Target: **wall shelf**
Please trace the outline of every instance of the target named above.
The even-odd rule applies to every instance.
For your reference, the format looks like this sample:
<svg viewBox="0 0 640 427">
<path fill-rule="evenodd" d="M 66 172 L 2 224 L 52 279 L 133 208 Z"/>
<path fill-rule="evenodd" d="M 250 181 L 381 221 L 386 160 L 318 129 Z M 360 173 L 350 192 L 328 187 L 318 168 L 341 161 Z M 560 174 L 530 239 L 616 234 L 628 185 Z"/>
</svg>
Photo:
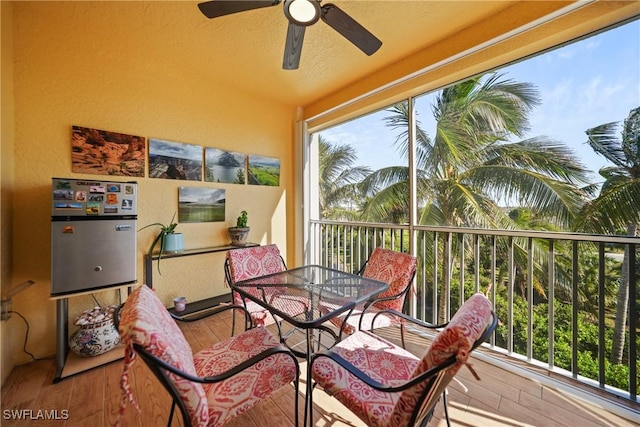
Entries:
<svg viewBox="0 0 640 427">
<path fill-rule="evenodd" d="M 243 247 L 261 246 L 259 244 L 253 243 L 249 243 L 245 246 L 223 245 L 191 249 L 187 249 L 177 252 L 162 252 L 162 259 L 166 259 L 183 257 L 222 252 Z M 155 253 L 145 255 L 144 274 L 144 283 L 151 288 L 153 288 L 153 261 L 157 261 L 161 258 L 159 252 L 153 252 Z"/>
<path fill-rule="evenodd" d="M 184 311 L 180 312 L 176 312 L 173 307 L 167 309 L 171 312 L 180 317 L 188 317 L 193 314 L 212 308 L 222 303 L 230 302 L 232 298 L 230 293 L 226 293 L 212 297 L 187 303 Z M 243 246 L 230 245 L 232 244 L 190 249 L 186 249 L 179 252 L 162 252 L 162 259 L 168 259 L 200 255 L 223 252 L 243 247 L 250 247 L 261 246 L 256 243 L 249 243 Z M 144 270 L 144 283 L 151 288 L 153 288 L 153 262 L 160 260 L 160 255 L 158 251 L 153 253 L 145 255 Z"/>
</svg>

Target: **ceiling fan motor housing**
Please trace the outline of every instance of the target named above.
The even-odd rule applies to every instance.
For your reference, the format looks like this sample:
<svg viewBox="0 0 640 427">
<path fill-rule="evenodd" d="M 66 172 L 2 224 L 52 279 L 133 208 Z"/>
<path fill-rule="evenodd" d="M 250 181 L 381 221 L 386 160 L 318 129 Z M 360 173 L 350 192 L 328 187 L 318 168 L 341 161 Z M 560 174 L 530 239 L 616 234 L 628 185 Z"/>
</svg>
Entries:
<svg viewBox="0 0 640 427">
<path fill-rule="evenodd" d="M 284 13 L 288 20 L 293 23 L 300 26 L 310 26 L 317 22 L 320 18 L 321 14 L 321 10 L 319 2 L 315 0 L 285 0 L 283 10 L 284 8 Z"/>
</svg>

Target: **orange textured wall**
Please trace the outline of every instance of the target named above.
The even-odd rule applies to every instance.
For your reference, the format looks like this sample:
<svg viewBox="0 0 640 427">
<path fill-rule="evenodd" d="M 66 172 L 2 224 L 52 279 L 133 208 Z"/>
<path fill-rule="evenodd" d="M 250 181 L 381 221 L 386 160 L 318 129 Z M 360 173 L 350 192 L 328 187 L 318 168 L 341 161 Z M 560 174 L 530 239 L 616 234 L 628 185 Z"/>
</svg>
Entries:
<svg viewBox="0 0 640 427">
<path fill-rule="evenodd" d="M 37 357 L 51 356 L 55 351 L 55 302 L 50 299 L 50 185 L 52 177 L 107 179 L 106 175 L 72 174 L 71 149 L 71 126 L 75 125 L 280 158 L 281 162 L 280 187 L 269 187 L 144 178 L 135 178 L 139 183 L 139 225 L 169 221 L 176 210 L 179 186 L 225 188 L 227 199 L 226 222 L 180 224 L 177 230 L 184 233 L 187 247 L 194 248 L 228 243 L 226 231 L 243 208 L 250 213 L 251 241 L 278 244 L 286 255 L 288 235 L 287 204 L 292 193 L 292 109 L 253 96 L 224 83 L 230 78 L 204 79 L 197 71 L 166 66 L 165 58 L 171 58 L 178 46 L 157 46 L 153 38 L 142 36 L 139 30 L 158 12 L 153 8 L 135 4 L 133 13 L 124 13 L 117 4 L 74 2 L 14 2 L 13 9 L 15 116 L 15 151 L 13 155 L 13 282 L 34 279 L 38 283 L 14 298 L 13 307 L 27 318 L 31 326 L 28 347 Z M 166 260 L 162 276 L 154 276 L 154 284 L 164 302 L 169 306 L 173 297 L 183 294 L 193 301 L 223 291 L 223 254 L 180 262 Z M 14 331 L 9 341 L 3 336 L 3 354 L 8 351 L 16 364 L 31 360 L 21 351 L 25 330 L 17 317 L 8 321 Z M 143 282 L 142 258 L 155 234 L 149 229 L 138 233 L 138 281 Z M 89 296 L 70 299 L 70 319 L 95 303 Z M 114 290 L 95 295 L 102 304 L 118 301 Z M 5 58 L 3 50 L 3 78 Z"/>
</svg>

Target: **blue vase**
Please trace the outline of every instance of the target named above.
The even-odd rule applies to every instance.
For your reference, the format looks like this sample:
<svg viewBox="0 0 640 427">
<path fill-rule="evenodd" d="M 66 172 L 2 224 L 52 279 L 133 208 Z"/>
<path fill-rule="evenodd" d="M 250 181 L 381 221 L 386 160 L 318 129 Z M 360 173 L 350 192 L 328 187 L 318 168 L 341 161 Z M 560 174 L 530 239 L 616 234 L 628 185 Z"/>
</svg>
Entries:
<svg viewBox="0 0 640 427">
<path fill-rule="evenodd" d="M 184 239 L 182 233 L 169 233 L 164 236 L 163 243 L 163 252 L 179 252 L 184 250 Z"/>
</svg>

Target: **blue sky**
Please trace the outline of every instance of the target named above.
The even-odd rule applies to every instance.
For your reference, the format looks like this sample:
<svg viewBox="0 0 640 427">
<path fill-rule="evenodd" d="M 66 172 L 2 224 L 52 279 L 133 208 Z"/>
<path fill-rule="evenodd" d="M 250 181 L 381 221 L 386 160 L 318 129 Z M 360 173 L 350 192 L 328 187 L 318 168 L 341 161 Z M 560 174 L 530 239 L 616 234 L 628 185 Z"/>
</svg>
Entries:
<svg viewBox="0 0 640 427">
<path fill-rule="evenodd" d="M 592 37 L 503 68 L 499 72 L 504 73 L 504 78 L 533 83 L 539 91 L 543 103 L 529 115 L 531 130 L 525 138 L 543 135 L 562 142 L 569 146 L 584 165 L 595 172 L 608 163 L 604 158 L 595 154 L 586 143 L 586 130 L 604 123 L 624 120 L 632 109 L 640 106 L 640 21 L 636 21 Z M 390 165 L 405 164 L 391 147 L 397 133 L 384 126 L 382 119 L 388 114 L 381 111 L 320 132 L 330 142 L 350 144 L 357 150 L 359 157 L 358 165 L 367 165 L 375 169 Z M 429 105 L 434 95 L 427 95 L 417 101 L 418 117 L 423 128 L 432 136 L 435 128 Z M 602 181 L 594 172 L 594 180 Z"/>
<path fill-rule="evenodd" d="M 185 159 L 202 162 L 202 146 L 177 142 L 162 140 L 160 139 L 150 138 L 149 143 L 149 149 L 150 155 L 156 155 Z"/>
</svg>

